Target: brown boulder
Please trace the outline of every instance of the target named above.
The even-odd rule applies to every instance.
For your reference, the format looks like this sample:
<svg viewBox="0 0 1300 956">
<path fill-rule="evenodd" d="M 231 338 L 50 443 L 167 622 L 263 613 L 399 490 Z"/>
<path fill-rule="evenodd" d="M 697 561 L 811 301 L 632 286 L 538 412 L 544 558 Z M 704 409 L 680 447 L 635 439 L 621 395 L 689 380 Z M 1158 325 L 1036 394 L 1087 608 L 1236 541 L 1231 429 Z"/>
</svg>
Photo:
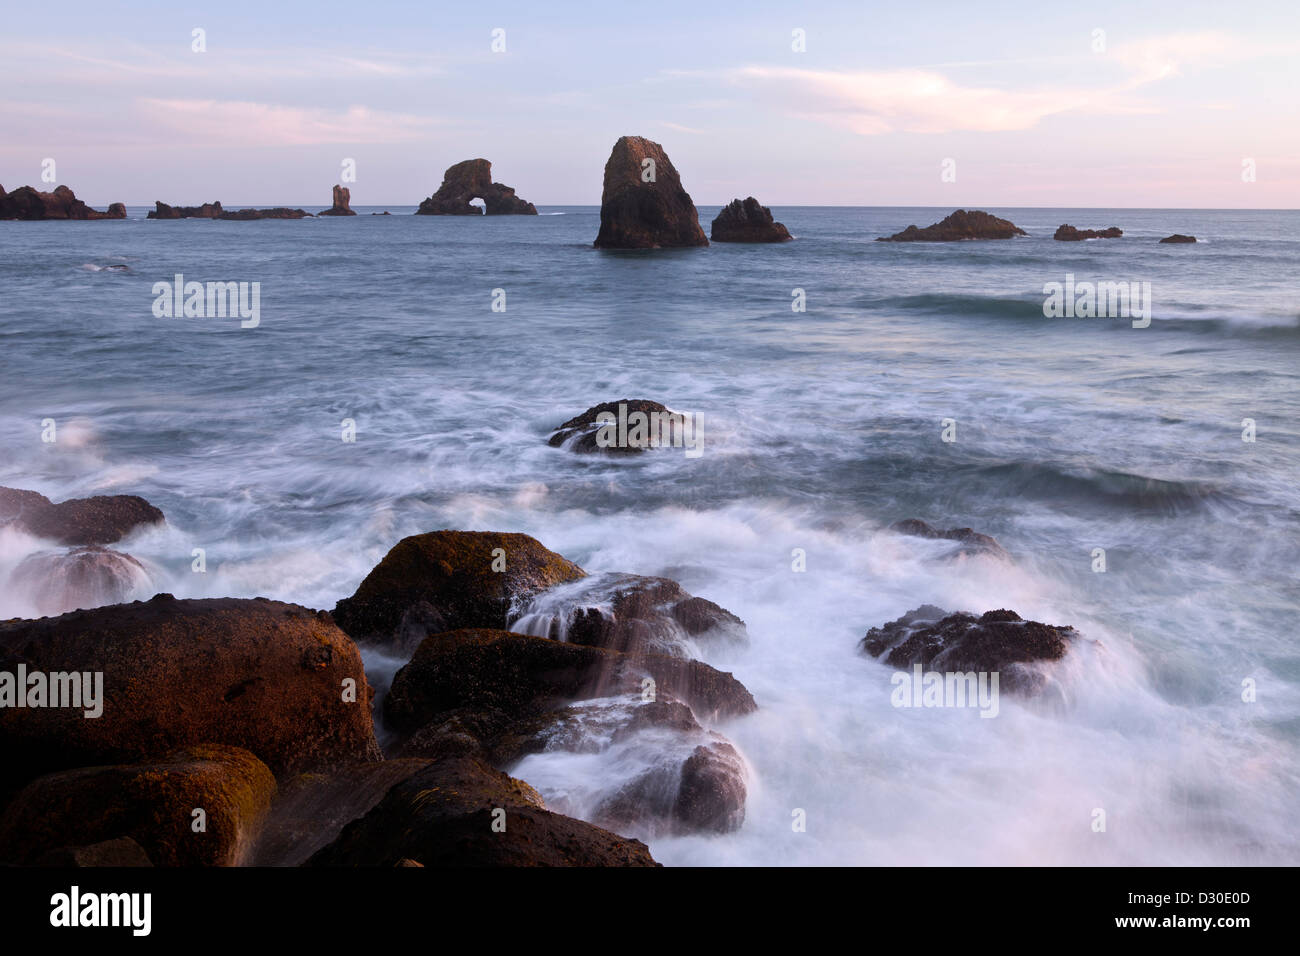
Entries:
<svg viewBox="0 0 1300 956">
<path fill-rule="evenodd" d="M 27 556 L 14 570 L 9 580 L 10 587 L 24 594 L 41 616 L 56 615 L 80 608 L 91 608 L 120 603 L 149 594 L 153 586 L 146 569 L 131 555 L 97 546 L 87 546 L 60 552 L 41 552 Z"/>
<path fill-rule="evenodd" d="M 184 749 L 155 763 L 81 768 L 52 774 L 33 781 L 14 798 L 0 818 L 0 859 L 19 864 L 29 864 L 51 849 L 84 846 L 126 836 L 135 841 L 158 866 L 231 866 L 239 863 L 267 812 L 277 785 L 268 767 L 246 750 L 214 744 Z M 194 832 L 201 819 L 203 830 Z"/>
<path fill-rule="evenodd" d="M 328 210 L 323 211 L 318 215 L 325 216 L 352 216 L 357 214 L 350 209 L 350 189 L 337 184 L 333 186 L 332 201 L 332 207 Z"/>
<path fill-rule="evenodd" d="M 152 867 L 152 863 L 141 846 L 127 836 L 81 847 L 63 847 L 48 851 L 36 859 L 32 865 L 65 869 L 74 868 L 127 867 Z"/>
<path fill-rule="evenodd" d="M 594 244 L 597 249 L 640 249 L 707 246 L 708 240 L 699 224 L 697 210 L 689 195 L 683 188 L 677 171 L 660 145 L 642 137 L 624 136 L 617 141 L 605 166 L 602 197 L 600 230 Z"/>
<path fill-rule="evenodd" d="M 337 840 L 312 856 L 309 866 L 394 866 L 409 860 L 427 866 L 656 866 L 645 845 L 583 822 L 547 811 L 533 789 L 471 757 L 457 757 L 438 761 L 393 787 L 372 811 L 345 827 Z"/>
<path fill-rule="evenodd" d="M 987 612 L 978 617 L 968 613 L 950 614 L 932 605 L 926 605 L 880 627 L 871 628 L 860 643 L 860 649 L 894 667 L 907 669 L 919 663 L 924 669 L 948 672 L 996 672 L 1000 674 L 1000 686 L 1009 691 L 1031 694 L 1041 689 L 1046 682 L 1044 675 L 1030 665 L 1036 662 L 1051 662 L 1063 658 L 1078 635 L 1073 628 L 1023 620 L 1015 612 L 1003 609 Z"/>
<path fill-rule="evenodd" d="M 491 162 L 481 158 L 462 161 L 447 169 L 439 189 L 430 197 L 421 202 L 417 210 L 416 215 L 481 215 L 480 210 L 470 204 L 470 200 L 478 198 L 484 202 L 486 215 L 537 215 L 536 206 L 517 197 L 514 189 L 491 181 Z"/>
<path fill-rule="evenodd" d="M 69 768 L 155 760 L 185 746 L 217 743 L 248 749 L 279 775 L 355 760 L 380 759 L 370 712 L 370 693 L 358 649 L 325 613 L 265 599 L 181 600 L 164 593 L 147 601 L 0 624 L 0 673 L 102 675 L 101 716 L 85 717 L 86 707 L 6 707 L 0 710 L 0 747 L 7 756 L 0 768 L 0 793 L 42 774 Z"/>
<path fill-rule="evenodd" d="M 722 209 L 711 225 L 710 238 L 713 242 L 766 243 L 787 241 L 793 238 L 785 226 L 775 221 L 769 208 L 761 205 L 753 196 L 744 200 L 736 199 Z"/>
<path fill-rule="evenodd" d="M 102 545 L 117 542 L 138 527 L 162 523 L 165 519 L 161 511 L 139 496 L 129 495 L 97 496 L 80 499 L 72 499 L 56 504 L 34 492 L 0 487 L 0 526 L 9 524 L 32 535 L 53 540 L 65 545 Z"/>
<path fill-rule="evenodd" d="M 356 641 L 379 643 L 405 653 L 415 648 L 428 634 L 468 627 L 506 628 L 513 611 L 535 594 L 557 584 L 586 576 L 581 568 L 526 535 L 516 533 L 441 531 L 407 537 L 396 544 L 350 597 L 337 602 L 333 619 Z"/>
<path fill-rule="evenodd" d="M 923 229 L 911 224 L 903 231 L 888 237 L 880 237 L 875 241 L 896 242 L 924 241 L 929 242 L 986 239 L 1010 239 L 1027 233 L 1010 222 L 982 211 L 958 210 L 941 221 Z"/>
<path fill-rule="evenodd" d="M 1081 241 L 1089 239 L 1106 238 L 1117 238 L 1122 237 L 1123 231 L 1117 227 L 1111 227 L 1101 230 L 1086 229 L 1082 230 L 1067 224 L 1063 224 L 1058 228 L 1053 236 L 1053 240 L 1064 241 Z"/>
<path fill-rule="evenodd" d="M 1197 239 L 1193 236 L 1181 234 L 1175 234 L 1159 240 L 1160 243 L 1177 244 L 1185 244 L 1196 243 Z"/>
</svg>

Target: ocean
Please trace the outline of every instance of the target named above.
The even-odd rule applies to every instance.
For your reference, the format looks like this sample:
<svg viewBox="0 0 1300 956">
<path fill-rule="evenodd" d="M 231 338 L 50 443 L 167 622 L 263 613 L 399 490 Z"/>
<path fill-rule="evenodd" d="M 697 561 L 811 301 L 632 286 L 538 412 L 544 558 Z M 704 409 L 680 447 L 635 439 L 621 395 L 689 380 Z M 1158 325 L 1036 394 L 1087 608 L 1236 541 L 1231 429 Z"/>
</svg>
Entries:
<svg viewBox="0 0 1300 956">
<path fill-rule="evenodd" d="M 293 221 L 148 221 L 132 206 L 125 221 L 0 223 L 0 484 L 63 497 L 138 493 L 169 519 L 124 545 L 147 569 L 136 597 L 264 596 L 329 610 L 405 535 L 445 528 L 525 532 L 589 570 L 669 576 L 745 619 L 750 643 L 706 656 L 752 690 L 760 711 L 722 726 L 751 768 L 746 824 L 729 836 L 649 836 L 655 859 L 674 865 L 949 864 L 1300 864 L 1300 583 L 1300 211 L 988 209 L 1029 231 L 1027 239 L 949 244 L 875 243 L 873 238 L 942 219 L 950 209 L 774 207 L 795 242 L 632 253 L 594 251 L 597 207 L 542 207 L 540 217 L 412 217 L 413 207 L 388 207 L 394 215 Z M 1085 640 L 1057 668 L 1064 695 L 1049 702 L 1003 696 L 999 713 L 892 706 L 891 669 L 858 651 L 864 632 L 924 603 L 977 613 L 998 608 L 1077 629 Z M 580 456 L 546 445 L 551 429 L 594 404 L 621 398 L 649 398 L 701 417 L 702 455 Z M 598 754 L 542 753 L 514 770 L 560 811 L 581 814 L 632 771 Z M 155 283 L 185 280 L 260 283 L 260 319 L 155 317 Z M 1119 317 L 1044 317 L 1045 284 L 1087 282 L 1150 283 L 1150 325 Z M 888 532 L 891 522 L 910 517 L 994 535 L 1014 558 L 947 557 L 948 544 Z M 1124 238 L 1065 244 L 1050 238 L 1060 223 L 1123 228 Z M 0 581 L 40 543 L 8 529 L 0 533 Z M 6 585 L 0 618 L 35 615 L 32 595 Z M 1172 232 L 1198 236 L 1195 246 L 1156 243 Z M 399 662 L 368 659 L 380 684 Z M 57 441 L 41 441 L 45 419 L 57 423 Z"/>
</svg>

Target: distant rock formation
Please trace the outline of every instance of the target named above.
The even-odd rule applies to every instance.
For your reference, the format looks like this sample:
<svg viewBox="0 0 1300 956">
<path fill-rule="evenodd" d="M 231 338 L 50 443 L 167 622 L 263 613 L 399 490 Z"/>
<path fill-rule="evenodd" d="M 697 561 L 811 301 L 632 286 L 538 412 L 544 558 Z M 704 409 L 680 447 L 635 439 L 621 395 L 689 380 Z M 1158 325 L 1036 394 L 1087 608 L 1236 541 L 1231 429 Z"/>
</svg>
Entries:
<svg viewBox="0 0 1300 956">
<path fill-rule="evenodd" d="M 1180 234 L 1175 234 L 1159 240 L 1160 243 L 1182 244 L 1196 243 L 1197 239 L 1193 236 Z"/>
<path fill-rule="evenodd" d="M 477 198 L 484 202 L 486 215 L 537 215 L 536 206 L 517 197 L 513 188 L 492 181 L 491 164 L 488 160 L 480 158 L 460 162 L 447 169 L 442 183 L 435 194 L 421 202 L 417 210 L 416 215 L 478 215 L 483 214 L 469 202 Z"/>
<path fill-rule="evenodd" d="M 722 209 L 712 223 L 710 237 L 713 242 L 765 243 L 788 241 L 793 238 L 783 223 L 775 222 L 769 208 L 761 205 L 752 195 L 744 200 L 736 199 Z"/>
<path fill-rule="evenodd" d="M 156 210 L 147 214 L 147 219 L 170 219 L 201 218 L 240 221 L 263 219 L 296 219 L 312 216 L 301 209 L 292 209 L 285 207 L 277 207 L 266 209 L 247 208 L 234 211 L 225 211 L 219 201 L 203 204 L 199 206 L 172 206 L 156 200 Z"/>
<path fill-rule="evenodd" d="M 599 249 L 638 249 L 707 246 L 708 240 L 699 224 L 697 211 L 689 195 L 683 188 L 677 171 L 660 145 L 642 137 L 624 136 L 615 143 L 604 172 L 600 229 L 594 244 Z"/>
<path fill-rule="evenodd" d="M 7 194 L 0 185 L 0 219 L 33 221 L 38 220 L 81 220 L 124 219 L 126 215 L 124 203 L 113 203 L 105 213 L 96 211 L 77 198 L 70 188 L 60 185 L 52 192 L 42 192 L 30 186 L 23 186 Z"/>
<path fill-rule="evenodd" d="M 1091 229 L 1081 230 L 1068 224 L 1062 224 L 1054 234 L 1053 239 L 1060 241 L 1080 241 L 1088 239 L 1105 238 L 1120 238 L 1123 234 L 1122 230 L 1117 227 L 1110 227 L 1103 230 L 1095 230 Z"/>
<path fill-rule="evenodd" d="M 353 216 L 357 214 L 350 209 L 350 189 L 337 184 L 333 186 L 332 201 L 332 207 L 328 210 L 323 211 L 318 215 L 325 216 Z"/>
<path fill-rule="evenodd" d="M 895 242 L 906 242 L 915 241 L 938 242 L 985 239 L 1010 239 L 1027 233 L 1010 222 L 982 211 L 957 210 L 940 222 L 922 229 L 912 224 L 903 231 L 888 237 L 880 237 L 876 241 Z"/>
</svg>

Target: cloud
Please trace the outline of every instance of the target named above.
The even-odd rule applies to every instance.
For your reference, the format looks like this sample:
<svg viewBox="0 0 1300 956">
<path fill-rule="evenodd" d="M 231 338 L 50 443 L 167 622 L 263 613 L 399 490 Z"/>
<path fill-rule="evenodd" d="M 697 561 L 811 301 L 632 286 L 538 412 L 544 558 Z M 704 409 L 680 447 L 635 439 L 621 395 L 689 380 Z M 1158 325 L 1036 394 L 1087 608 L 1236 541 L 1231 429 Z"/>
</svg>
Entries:
<svg viewBox="0 0 1300 956">
<path fill-rule="evenodd" d="M 410 142 L 427 138 L 437 123 L 435 119 L 408 114 L 381 112 L 358 106 L 342 111 L 292 107 L 252 102 L 189 99 L 140 99 L 139 103 L 146 116 L 170 130 L 184 135 L 188 143 L 231 146 L 287 146 L 361 142 L 370 143 Z"/>
</svg>

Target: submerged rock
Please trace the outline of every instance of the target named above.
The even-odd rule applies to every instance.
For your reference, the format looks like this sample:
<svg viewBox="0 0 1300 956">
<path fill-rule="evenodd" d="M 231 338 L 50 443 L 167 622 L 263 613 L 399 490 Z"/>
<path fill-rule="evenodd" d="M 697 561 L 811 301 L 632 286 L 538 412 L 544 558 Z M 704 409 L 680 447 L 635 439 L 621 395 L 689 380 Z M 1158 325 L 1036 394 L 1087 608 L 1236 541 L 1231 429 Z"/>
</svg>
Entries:
<svg viewBox="0 0 1300 956">
<path fill-rule="evenodd" d="M 357 214 L 350 209 L 350 189 L 337 184 L 333 186 L 331 209 L 320 212 L 320 216 L 352 216 Z"/>
<path fill-rule="evenodd" d="M 421 202 L 417 210 L 416 215 L 537 215 L 536 206 L 517 197 L 513 188 L 492 181 L 491 164 L 488 160 L 480 158 L 462 161 L 447 169 L 440 187 L 433 195 Z M 483 213 L 471 204 L 472 199 L 482 199 L 485 208 Z"/>
<path fill-rule="evenodd" d="M 1008 560 L 1010 556 L 1006 551 L 993 537 L 977 532 L 970 528 L 964 528 L 939 530 L 922 520 L 913 518 L 897 521 L 890 526 L 890 530 L 900 534 L 925 538 L 957 541 L 962 545 L 955 553 L 960 555 L 981 554 L 988 554 Z"/>
<path fill-rule="evenodd" d="M 131 555 L 97 546 L 86 546 L 63 552 L 42 552 L 28 556 L 15 569 L 10 578 L 10 586 L 24 593 L 40 615 L 56 615 L 80 608 L 94 608 L 148 596 L 152 589 L 152 582 L 145 568 Z"/>
<path fill-rule="evenodd" d="M 901 232 L 888 237 L 880 237 L 875 241 L 898 242 L 924 241 L 929 242 L 939 242 L 984 239 L 1008 239 L 1028 233 L 1008 221 L 982 211 L 957 210 L 940 222 L 922 229 L 912 224 Z"/>
<path fill-rule="evenodd" d="M 511 631 L 625 652 L 694 657 L 696 639 L 742 641 L 747 639 L 744 621 L 715 603 L 689 594 L 677 582 L 667 578 L 605 572 L 552 588 L 536 596 L 510 625 Z"/>
<path fill-rule="evenodd" d="M 147 214 L 147 219 L 174 219 L 199 218 L 241 221 L 265 219 L 295 219 L 311 217 L 305 210 L 285 207 L 277 207 L 261 209 L 247 208 L 232 211 L 224 209 L 219 201 L 203 204 L 199 206 L 172 206 L 157 200 L 155 210 Z"/>
<path fill-rule="evenodd" d="M 75 767 L 156 760 L 192 744 L 225 744 L 251 751 L 277 775 L 381 757 L 373 731 L 369 689 L 358 649 L 325 613 L 265 599 L 180 600 L 164 593 L 149 600 L 38 619 L 0 623 L 0 673 L 102 675 L 101 716 L 86 719 L 91 703 L 83 698 L 80 707 L 0 707 L 0 746 L 7 758 L 0 766 L 0 792 L 45 773 Z"/>
<path fill-rule="evenodd" d="M 753 196 L 744 200 L 736 199 L 722 209 L 711 225 L 710 239 L 715 242 L 766 243 L 787 241 L 793 238 L 783 224 L 775 221 L 769 208 L 761 205 Z"/>
<path fill-rule="evenodd" d="M 1123 231 L 1117 227 L 1111 227 L 1101 230 L 1086 229 L 1082 230 L 1067 224 L 1062 224 L 1053 235 L 1053 240 L 1064 241 L 1078 241 L 1101 238 L 1117 238 L 1122 237 Z"/>
<path fill-rule="evenodd" d="M 124 203 L 113 203 L 106 212 L 98 212 L 77 198 L 70 188 L 60 185 L 52 192 L 44 192 L 30 186 L 23 186 L 7 194 L 0 186 L 0 220 L 87 220 L 124 219 L 126 215 Z"/>
<path fill-rule="evenodd" d="M 686 436 L 686 418 L 655 401 L 643 399 L 621 399 L 596 405 L 560 425 L 547 441 L 551 447 L 562 447 L 577 453 L 638 454 L 651 448 L 683 446 Z M 625 434 L 620 437 L 618 419 L 623 416 Z M 602 437 L 601 428 L 607 429 Z"/>
<path fill-rule="evenodd" d="M 582 568 L 546 548 L 530 536 L 515 533 L 444 531 L 411 536 L 397 543 L 364 580 L 352 596 L 337 602 L 333 619 L 356 641 L 381 644 L 391 649 L 410 653 L 428 634 L 463 628 L 505 628 L 513 614 L 536 594 L 552 586 L 586 576 Z"/>
<path fill-rule="evenodd" d="M 311 858 L 308 865 L 388 866 L 418 864 L 425 866 L 657 866 L 645 845 L 584 822 L 547 811 L 535 790 L 471 757 L 455 757 L 437 761 L 397 785 L 364 817 L 346 826 L 338 838 Z"/>
<path fill-rule="evenodd" d="M 652 679 L 656 697 L 665 696 L 685 702 L 701 718 L 708 721 L 750 713 L 757 708 L 751 695 L 731 674 L 716 670 L 703 662 L 659 655 L 637 655 L 497 630 L 475 629 L 432 635 L 421 644 L 408 664 L 397 672 L 383 707 L 389 726 L 406 734 L 455 716 L 454 730 L 476 740 L 490 754 L 513 734 L 530 733 L 538 718 L 573 701 L 628 693 L 643 694 L 645 678 Z"/>
<path fill-rule="evenodd" d="M 677 171 L 660 145 L 642 137 L 625 135 L 617 141 L 605 166 L 602 196 L 600 229 L 594 244 L 597 249 L 643 249 L 677 247 L 708 246 L 708 240 L 699 224 L 697 210 L 689 195 L 683 188 Z"/>
<path fill-rule="evenodd" d="M 1193 236 L 1180 234 L 1175 234 L 1159 240 L 1160 243 L 1183 244 L 1196 243 L 1197 239 Z"/>
<path fill-rule="evenodd" d="M 69 500 L 56 504 L 35 492 L 0 487 L 0 526 L 9 525 L 32 535 L 53 540 L 65 545 L 103 545 L 115 543 L 139 527 L 163 523 L 165 519 L 161 511 L 139 496 L 129 495 L 96 496 Z"/>
<path fill-rule="evenodd" d="M 919 663 L 926 670 L 950 672 L 996 672 L 1000 674 L 1000 687 L 1008 691 L 1032 695 L 1045 685 L 1047 677 L 1033 664 L 1061 660 L 1078 636 L 1073 628 L 1026 621 L 1013 611 L 1003 609 L 986 612 L 978 617 L 969 613 L 948 613 L 932 605 L 925 605 L 892 622 L 870 629 L 859 645 L 862 650 L 896 668 L 909 668 Z"/>
<path fill-rule="evenodd" d="M 277 785 L 269 769 L 248 751 L 229 746 L 205 745 L 182 750 L 154 763 L 92 767 L 54 773 L 31 782 L 14 798 L 0 818 L 0 860 L 22 865 L 33 863 L 52 848 L 83 846 L 128 837 L 142 848 L 148 860 L 159 866 L 231 866 L 240 863 L 267 812 Z M 195 808 L 201 808 L 206 829 L 195 833 Z"/>
</svg>

